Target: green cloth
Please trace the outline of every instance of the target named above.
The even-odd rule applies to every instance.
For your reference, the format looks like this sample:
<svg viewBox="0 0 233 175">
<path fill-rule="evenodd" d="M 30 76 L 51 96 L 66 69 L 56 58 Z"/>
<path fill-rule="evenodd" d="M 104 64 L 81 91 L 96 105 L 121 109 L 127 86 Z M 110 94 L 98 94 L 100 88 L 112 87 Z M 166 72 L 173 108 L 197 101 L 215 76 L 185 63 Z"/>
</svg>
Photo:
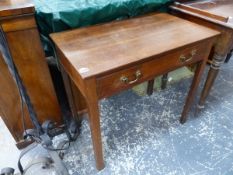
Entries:
<svg viewBox="0 0 233 175">
<path fill-rule="evenodd" d="M 49 34 L 54 32 L 58 32 L 70 29 L 102 23 L 111 21 L 116 20 L 124 19 L 151 12 L 155 11 L 162 8 L 166 9 L 168 3 L 169 3 L 173 0 L 34 0 L 36 11 L 36 18 L 37 22 L 44 46 L 46 52 L 49 53 L 51 50 L 51 44 L 49 38 Z"/>
</svg>

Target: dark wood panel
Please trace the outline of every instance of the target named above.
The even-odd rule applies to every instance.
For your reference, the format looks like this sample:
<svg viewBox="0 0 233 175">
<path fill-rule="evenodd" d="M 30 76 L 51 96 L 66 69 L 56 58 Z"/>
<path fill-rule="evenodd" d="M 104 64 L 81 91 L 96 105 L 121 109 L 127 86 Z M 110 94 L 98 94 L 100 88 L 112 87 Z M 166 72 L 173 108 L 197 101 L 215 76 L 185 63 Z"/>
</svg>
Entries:
<svg viewBox="0 0 233 175">
<path fill-rule="evenodd" d="M 30 0 L 5 0 L 0 2 L 0 24 L 6 37 L 10 52 L 30 98 L 34 107 L 36 113 L 41 124 L 44 120 L 51 120 L 61 124 L 61 114 L 60 109 L 52 82 L 50 74 L 41 43 L 34 16 L 34 8 Z M 6 75 L 3 81 L 4 75 L 2 75 L 1 84 L 6 84 L 1 87 L 6 89 L 1 92 L 1 104 L 2 117 L 16 140 L 17 141 L 21 140 L 23 131 L 19 97 L 16 87 L 11 76 L 5 73 Z M 30 128 L 32 125 L 28 115 L 25 117 L 26 127 Z M 6 71 L 3 62 L 0 67 L 0 68 Z"/>
<path fill-rule="evenodd" d="M 34 13 L 35 9 L 34 8 L 34 4 L 33 6 L 32 0 L 1 0 L 0 3 L 0 17 L 3 17 L 12 16 L 25 14 Z"/>
<path fill-rule="evenodd" d="M 37 28 L 35 19 L 30 16 L 26 16 L 22 18 L 14 18 L 1 20 L 1 25 L 5 33 L 6 32 L 11 32 L 15 31 L 26 30 L 31 28 L 35 28 L 37 31 L 36 27 Z"/>
<path fill-rule="evenodd" d="M 87 112 L 87 108 L 86 104 L 85 99 L 80 91 L 75 85 L 72 80 L 71 85 L 71 86 L 73 93 L 74 99 L 77 111 L 80 115 L 81 115 Z"/>
<path fill-rule="evenodd" d="M 8 128 L 12 134 L 15 140 L 20 140 L 22 137 L 22 130 L 23 132 L 22 124 L 22 120 L 21 105 L 19 93 L 16 84 L 11 75 L 6 64 L 5 63 L 1 54 L 0 52 L 0 80 L 1 84 L 0 89 L 0 114 L 3 120 Z M 32 125 L 29 119 L 29 116 L 27 111 L 24 107 L 26 126 L 30 128 Z"/>
<path fill-rule="evenodd" d="M 6 34 L 12 56 L 18 70 L 23 82 L 25 85 L 33 104 L 40 121 L 41 122 L 45 121 L 46 119 L 50 119 L 55 121 L 60 122 L 60 111 L 55 92 L 52 83 L 51 78 L 42 48 L 37 30 L 33 29 L 18 31 L 14 32 L 10 32 Z"/>
</svg>

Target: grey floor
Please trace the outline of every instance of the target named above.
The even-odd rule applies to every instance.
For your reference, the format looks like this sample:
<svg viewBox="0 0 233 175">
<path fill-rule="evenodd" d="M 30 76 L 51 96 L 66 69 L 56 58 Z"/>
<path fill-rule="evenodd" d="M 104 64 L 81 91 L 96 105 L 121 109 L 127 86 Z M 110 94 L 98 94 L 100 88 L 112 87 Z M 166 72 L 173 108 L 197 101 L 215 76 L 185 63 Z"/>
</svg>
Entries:
<svg viewBox="0 0 233 175">
<path fill-rule="evenodd" d="M 200 113 L 198 117 L 194 117 L 194 108 L 190 111 L 188 121 L 183 126 L 179 122 L 179 118 L 191 79 L 187 79 L 174 84 L 164 91 L 156 92 L 151 96 L 139 96 L 131 90 L 123 92 L 108 99 L 102 100 L 100 104 L 101 108 L 101 123 L 104 157 L 106 166 L 104 170 L 98 172 L 95 168 L 95 163 L 92 148 L 90 131 L 87 120 L 83 121 L 81 136 L 71 146 L 69 150 L 64 157 L 64 161 L 68 168 L 70 173 L 77 172 L 81 175 L 151 175 L 233 175 L 233 70 L 233 58 L 228 64 L 224 64 L 215 84 L 207 101 L 205 109 Z M 6 160 L 14 164 L 16 155 L 8 156 L 13 154 L 11 150 L 3 148 L 8 141 L 5 137 L 3 144 L 0 138 L 0 168 Z M 0 137 L 3 137 L 2 132 L 0 128 Z M 200 90 L 203 85 L 203 81 L 199 88 Z M 59 141 L 62 137 L 56 139 Z M 9 154 L 5 153 L 9 150 Z"/>
<path fill-rule="evenodd" d="M 4 167 L 11 167 L 16 168 L 17 166 L 17 160 L 20 153 L 18 149 L 16 148 L 15 143 L 15 142 L 9 131 L 4 124 L 0 116 L 0 169 Z"/>
</svg>

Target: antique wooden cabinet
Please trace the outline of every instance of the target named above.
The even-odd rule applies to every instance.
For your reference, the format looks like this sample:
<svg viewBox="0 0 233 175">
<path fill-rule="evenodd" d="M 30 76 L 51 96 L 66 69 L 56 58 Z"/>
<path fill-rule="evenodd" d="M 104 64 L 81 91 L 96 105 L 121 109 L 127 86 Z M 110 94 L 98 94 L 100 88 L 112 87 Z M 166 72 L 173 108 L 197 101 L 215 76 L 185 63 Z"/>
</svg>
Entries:
<svg viewBox="0 0 233 175">
<path fill-rule="evenodd" d="M 31 100 L 40 122 L 42 122 L 47 119 L 60 123 L 61 114 L 57 98 L 55 93 L 50 74 L 44 53 L 40 40 L 34 15 L 34 7 L 30 0 L 4 0 L 0 2 L 0 24 L 1 30 L 5 36 L 10 52 Z M 0 55 L 0 114 L 16 141 L 21 141 L 23 131 L 22 124 L 22 118 L 19 95 L 17 87 L 7 68 L 6 64 L 3 59 L 1 52 Z M 33 127 L 28 115 L 27 108 L 23 107 L 26 114 L 25 122 L 27 128 Z"/>
</svg>

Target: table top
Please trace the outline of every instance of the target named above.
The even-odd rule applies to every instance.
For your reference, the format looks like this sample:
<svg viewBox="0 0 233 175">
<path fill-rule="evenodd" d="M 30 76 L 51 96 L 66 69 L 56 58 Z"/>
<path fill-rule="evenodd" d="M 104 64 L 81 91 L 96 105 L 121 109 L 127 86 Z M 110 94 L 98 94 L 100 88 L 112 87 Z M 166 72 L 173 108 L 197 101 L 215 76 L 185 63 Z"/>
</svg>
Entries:
<svg viewBox="0 0 233 175">
<path fill-rule="evenodd" d="M 179 11 L 185 14 L 187 14 L 198 17 L 221 26 L 233 29 L 233 0 L 191 0 L 193 1 L 187 0 L 183 0 L 185 1 L 179 0 L 181 1 L 174 4 L 169 7 L 173 10 L 178 11 Z"/>
<path fill-rule="evenodd" d="M 199 0 L 195 1 L 191 1 L 183 4 L 187 5 L 200 9 L 204 10 L 213 14 L 219 15 L 225 17 L 225 18 L 232 17 L 233 17 L 233 0 Z"/>
<path fill-rule="evenodd" d="M 26 14 L 30 13 L 34 13 L 34 6 L 32 2 L 32 0 L 0 0 L 0 17 L 4 17 L 18 15 Z"/>
<path fill-rule="evenodd" d="M 117 69 L 121 67 L 136 63 L 145 61 L 145 59 L 163 55 L 169 51 L 175 50 L 184 46 L 213 37 L 219 34 L 219 32 L 213 30 L 165 13 L 158 13 L 127 20 L 126 20 L 99 25 L 58 33 L 51 34 L 51 38 L 62 53 L 66 58 L 71 66 L 73 66 L 79 73 L 83 79 L 91 77 Z"/>
</svg>

